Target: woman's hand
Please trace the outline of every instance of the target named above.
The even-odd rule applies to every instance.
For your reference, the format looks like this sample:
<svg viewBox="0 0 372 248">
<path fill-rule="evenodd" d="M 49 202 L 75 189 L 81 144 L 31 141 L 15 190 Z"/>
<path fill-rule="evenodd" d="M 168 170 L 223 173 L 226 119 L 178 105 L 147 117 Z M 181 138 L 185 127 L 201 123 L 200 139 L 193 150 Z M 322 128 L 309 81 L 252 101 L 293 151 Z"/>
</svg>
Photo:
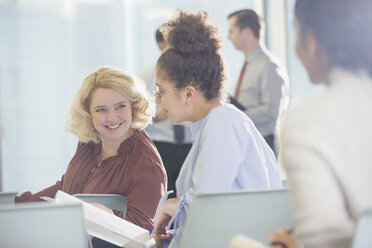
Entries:
<svg viewBox="0 0 372 248">
<path fill-rule="evenodd" d="M 171 198 L 164 202 L 161 206 L 158 213 L 155 223 L 155 235 L 152 235 L 156 242 L 156 247 L 159 248 L 163 248 L 164 246 L 164 241 L 170 242 L 172 240 L 173 236 L 173 235 L 167 233 L 167 227 L 171 218 L 176 212 L 180 203 L 180 199 L 176 198 Z"/>
<path fill-rule="evenodd" d="M 170 242 L 172 240 L 173 236 L 174 235 L 168 234 L 156 234 L 151 236 L 155 239 L 156 243 L 156 247 L 159 248 L 163 248 L 164 246 L 164 241 Z"/>
<path fill-rule="evenodd" d="M 158 234 L 167 234 L 166 229 L 167 225 L 168 227 L 169 222 L 172 217 L 176 212 L 180 203 L 180 199 L 176 198 L 171 198 L 164 202 L 161 206 L 158 213 L 157 218 L 155 222 L 155 233 Z"/>
<path fill-rule="evenodd" d="M 106 212 L 110 212 L 108 213 L 114 214 L 113 210 L 99 203 L 90 203 L 90 204 L 99 208 L 106 211 Z"/>
<path fill-rule="evenodd" d="M 289 228 L 279 228 L 276 233 L 272 234 L 269 236 L 269 240 L 271 241 L 275 248 L 297 248 L 299 247 L 295 238 L 292 232 Z"/>
</svg>

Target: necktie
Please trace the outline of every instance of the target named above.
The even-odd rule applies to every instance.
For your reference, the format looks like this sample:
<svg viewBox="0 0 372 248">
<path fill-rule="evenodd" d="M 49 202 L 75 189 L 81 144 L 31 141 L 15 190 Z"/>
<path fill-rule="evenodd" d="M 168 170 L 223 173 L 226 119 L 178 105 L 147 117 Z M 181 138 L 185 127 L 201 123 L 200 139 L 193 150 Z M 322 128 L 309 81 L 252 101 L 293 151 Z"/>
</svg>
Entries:
<svg viewBox="0 0 372 248">
<path fill-rule="evenodd" d="M 247 62 L 246 60 L 241 70 L 240 76 L 236 87 L 235 92 L 234 98 L 237 99 L 239 95 L 240 85 L 241 87 L 242 80 L 244 73 L 247 63 Z"/>
<path fill-rule="evenodd" d="M 184 126 L 180 125 L 173 125 L 174 133 L 174 138 L 176 142 L 176 144 L 182 144 L 182 143 L 184 139 Z"/>
</svg>

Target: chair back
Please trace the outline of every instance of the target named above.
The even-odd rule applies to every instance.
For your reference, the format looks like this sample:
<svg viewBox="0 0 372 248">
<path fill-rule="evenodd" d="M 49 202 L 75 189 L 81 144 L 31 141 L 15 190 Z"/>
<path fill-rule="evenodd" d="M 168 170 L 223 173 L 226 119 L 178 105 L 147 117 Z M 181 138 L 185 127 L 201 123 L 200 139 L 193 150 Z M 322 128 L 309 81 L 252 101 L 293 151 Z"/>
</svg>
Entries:
<svg viewBox="0 0 372 248">
<path fill-rule="evenodd" d="M 173 190 L 169 190 L 171 191 L 166 191 L 160 200 L 158 205 L 156 211 L 154 219 L 154 228 L 152 232 L 152 234 L 155 234 L 155 223 L 158 213 L 159 210 L 162 204 L 163 203 L 167 200 L 170 194 L 174 192 Z"/>
<path fill-rule="evenodd" d="M 354 235 L 352 248 L 371 248 L 372 246 L 372 211 L 370 211 L 365 213 L 359 217 L 356 230 Z"/>
<path fill-rule="evenodd" d="M 197 247 L 228 247 L 233 236 L 237 234 L 241 234 L 259 241 L 265 244 L 269 244 L 268 235 L 275 231 L 280 227 L 285 226 L 291 226 L 291 212 L 289 194 L 288 189 L 280 189 L 278 190 L 248 191 L 220 192 L 216 193 L 205 193 L 199 194 L 194 197 L 190 207 L 180 243 L 180 247 L 186 248 Z"/>
<path fill-rule="evenodd" d="M 155 219 L 156 219 L 158 212 L 162 204 L 163 203 L 167 200 L 170 194 L 174 192 L 175 191 L 172 190 L 165 192 L 161 199 L 160 199 L 155 215 Z"/>
<path fill-rule="evenodd" d="M 282 180 L 282 188 L 287 189 L 285 188 L 289 188 L 289 185 L 287 180 Z"/>
<path fill-rule="evenodd" d="M 123 211 L 123 216 L 125 216 L 127 208 L 127 197 L 124 196 L 119 194 L 74 194 L 73 196 L 79 199 L 89 203 L 98 203 L 102 204 L 111 209 L 114 209 Z"/>
<path fill-rule="evenodd" d="M 0 246 L 10 248 L 26 247 L 31 248 L 45 248 L 49 247 L 62 248 L 88 248 L 88 236 L 85 230 L 85 226 L 81 204 L 69 204 L 60 205 L 45 203 L 24 203 L 13 205 L 0 205 Z"/>
<path fill-rule="evenodd" d="M 0 204 L 14 204 L 14 199 L 18 192 L 0 192 Z"/>
</svg>

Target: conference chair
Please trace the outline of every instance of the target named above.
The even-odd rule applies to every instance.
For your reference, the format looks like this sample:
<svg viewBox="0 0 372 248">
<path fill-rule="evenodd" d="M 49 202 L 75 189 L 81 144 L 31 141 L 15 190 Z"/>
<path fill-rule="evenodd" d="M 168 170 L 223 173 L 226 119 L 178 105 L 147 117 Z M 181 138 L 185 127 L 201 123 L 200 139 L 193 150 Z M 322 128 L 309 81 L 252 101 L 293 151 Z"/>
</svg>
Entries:
<svg viewBox="0 0 372 248">
<path fill-rule="evenodd" d="M 14 199 L 18 192 L 0 192 L 0 204 L 14 204 Z"/>
<path fill-rule="evenodd" d="M 124 196 L 119 194 L 74 194 L 73 196 L 79 199 L 89 203 L 98 203 L 102 204 L 111 209 L 115 209 L 123 211 L 123 215 L 124 217 L 127 209 L 127 197 Z"/>
<path fill-rule="evenodd" d="M 241 234 L 268 245 L 268 235 L 280 227 L 286 226 L 291 227 L 291 212 L 289 194 L 288 189 L 279 189 L 277 190 L 245 191 L 207 193 L 198 194 L 194 197 L 190 206 L 185 226 L 182 235 L 180 243 L 180 247 L 185 248 L 202 247 L 227 248 L 231 240 L 236 234 Z"/>
<path fill-rule="evenodd" d="M 170 194 L 174 192 L 175 191 L 171 190 L 166 192 L 165 193 L 160 200 L 155 214 L 153 226 L 154 226 L 154 228 L 152 232 L 152 234 L 155 234 L 155 223 L 158 213 L 159 210 L 161 206 L 168 198 Z"/>
<path fill-rule="evenodd" d="M 89 203 L 99 203 L 104 205 L 112 209 L 115 209 L 123 211 L 123 215 L 124 217 L 127 209 L 127 199 L 125 196 L 117 194 L 74 194 L 73 196 L 77 197 L 79 199 Z M 173 193 L 173 190 L 165 192 L 165 193 L 160 200 L 156 211 L 155 217 L 155 219 L 157 215 L 161 204 L 168 199 L 169 194 Z"/>
<path fill-rule="evenodd" d="M 175 191 L 172 190 L 165 192 L 161 199 L 160 199 L 155 215 L 155 220 L 158 214 L 158 212 L 161 206 L 168 198 L 170 194 L 174 192 Z"/>
<path fill-rule="evenodd" d="M 289 188 L 289 185 L 287 180 L 282 180 L 282 188 L 287 189 Z"/>
<path fill-rule="evenodd" d="M 0 205 L 0 247 L 15 248 L 23 247 L 32 248 L 67 248 L 89 248 L 89 240 L 85 228 L 81 204 L 63 204 L 59 205 L 46 203 L 24 203 L 13 205 Z"/>
<path fill-rule="evenodd" d="M 356 229 L 353 240 L 353 244 L 352 247 L 355 248 L 371 248 L 372 246 L 372 211 L 370 211 L 365 213 L 359 217 Z"/>
</svg>

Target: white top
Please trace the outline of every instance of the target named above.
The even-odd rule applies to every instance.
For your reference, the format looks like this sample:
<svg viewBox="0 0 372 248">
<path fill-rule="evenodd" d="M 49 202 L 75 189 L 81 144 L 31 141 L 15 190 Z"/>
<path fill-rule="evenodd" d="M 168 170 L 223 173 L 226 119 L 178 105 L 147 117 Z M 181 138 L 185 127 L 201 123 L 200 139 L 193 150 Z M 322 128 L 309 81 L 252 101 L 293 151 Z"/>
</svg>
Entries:
<svg viewBox="0 0 372 248">
<path fill-rule="evenodd" d="M 146 131 L 150 138 L 155 141 L 171 143 L 176 143 L 174 136 L 173 126 L 168 119 L 158 122 L 154 122 L 146 127 Z M 144 81 L 149 92 L 153 95 L 156 89 L 155 78 L 155 66 L 153 66 L 146 69 L 146 70 L 139 74 L 139 77 Z M 191 123 L 187 122 L 182 124 L 185 128 L 184 129 L 184 139 L 183 143 L 191 144 L 191 134 L 190 127 Z"/>
<path fill-rule="evenodd" d="M 275 156 L 261 135 L 255 127 L 253 123 L 246 115 L 231 104 L 226 104 L 211 110 L 205 118 L 192 124 L 191 129 L 194 142 L 192 147 L 181 169 L 176 185 L 178 197 L 182 199 L 179 209 L 174 217 L 176 225 L 178 225 L 177 232 L 170 246 L 177 247 L 187 215 L 187 210 L 191 203 L 192 197 L 199 192 L 228 191 L 244 189 L 264 189 L 281 188 L 281 179 L 276 161 Z"/>
<path fill-rule="evenodd" d="M 242 80 L 240 88 L 239 95 L 237 99 L 246 109 L 244 112 L 251 118 L 257 128 L 263 136 L 275 134 L 280 118 L 288 107 L 289 101 L 289 80 L 288 75 L 284 67 L 273 54 L 270 53 L 266 48 L 262 46 L 253 51 L 246 59 L 247 63 Z"/>
<path fill-rule="evenodd" d="M 303 101 L 293 108 L 285 118 L 281 134 L 281 150 L 280 158 L 286 171 L 291 191 L 294 215 L 295 233 L 299 241 L 307 248 L 318 247 L 339 248 L 350 247 L 352 237 L 357 219 L 364 210 L 372 209 L 372 86 L 372 79 L 365 74 L 356 75 L 337 69 L 331 73 L 329 86 L 327 90 L 321 94 Z"/>
</svg>

